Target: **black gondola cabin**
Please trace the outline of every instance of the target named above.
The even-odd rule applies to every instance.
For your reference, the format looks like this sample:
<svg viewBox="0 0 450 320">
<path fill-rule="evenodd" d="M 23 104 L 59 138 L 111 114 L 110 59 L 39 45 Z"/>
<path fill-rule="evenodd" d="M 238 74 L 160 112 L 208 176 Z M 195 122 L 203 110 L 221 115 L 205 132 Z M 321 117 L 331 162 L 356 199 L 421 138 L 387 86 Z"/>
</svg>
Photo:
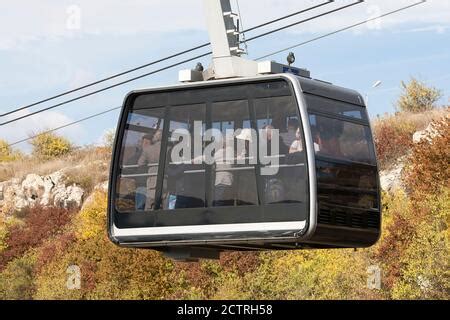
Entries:
<svg viewBox="0 0 450 320">
<path fill-rule="evenodd" d="M 185 258 L 216 257 L 218 252 L 226 250 L 265 250 L 316 248 L 354 248 L 372 246 L 380 236 L 381 213 L 378 173 L 374 145 L 367 112 L 362 96 L 356 92 L 320 81 L 288 74 L 253 77 L 175 85 L 171 87 L 134 91 L 126 97 L 120 118 L 112 161 L 109 194 L 108 227 L 110 239 L 117 244 L 130 247 L 153 248 L 174 255 L 186 254 Z"/>
</svg>

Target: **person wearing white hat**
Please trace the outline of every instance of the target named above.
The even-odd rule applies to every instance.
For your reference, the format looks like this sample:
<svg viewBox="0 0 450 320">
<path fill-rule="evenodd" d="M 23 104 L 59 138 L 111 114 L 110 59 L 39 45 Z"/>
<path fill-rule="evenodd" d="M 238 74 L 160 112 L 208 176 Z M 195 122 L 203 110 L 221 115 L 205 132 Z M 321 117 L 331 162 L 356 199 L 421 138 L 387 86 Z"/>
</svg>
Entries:
<svg viewBox="0 0 450 320">
<path fill-rule="evenodd" d="M 257 133 L 254 129 L 244 128 L 235 136 L 237 140 L 237 160 L 238 164 L 244 165 L 248 170 L 241 170 L 236 172 L 234 178 L 236 182 L 236 191 L 237 205 L 250 205 L 257 204 L 258 200 L 256 182 L 256 173 L 254 165 L 257 165 Z"/>
<path fill-rule="evenodd" d="M 256 154 L 257 150 L 256 145 L 253 145 L 253 143 L 256 143 L 256 138 L 257 134 L 253 129 L 245 128 L 240 130 L 236 137 L 238 144 L 237 148 L 238 150 L 237 156 L 239 161 L 242 162 L 249 157 L 254 157 L 256 160 Z"/>
</svg>

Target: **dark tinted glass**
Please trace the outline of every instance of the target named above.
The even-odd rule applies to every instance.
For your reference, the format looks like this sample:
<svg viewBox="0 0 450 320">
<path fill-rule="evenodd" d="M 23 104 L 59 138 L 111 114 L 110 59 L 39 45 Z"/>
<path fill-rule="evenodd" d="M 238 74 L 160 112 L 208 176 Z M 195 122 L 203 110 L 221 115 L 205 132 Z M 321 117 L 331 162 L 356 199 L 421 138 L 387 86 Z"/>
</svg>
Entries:
<svg viewBox="0 0 450 320">
<path fill-rule="evenodd" d="M 170 120 L 169 130 L 167 138 L 168 143 L 164 175 L 164 190 L 162 194 L 162 203 L 163 209 L 170 210 L 185 208 L 198 208 L 205 207 L 205 167 L 202 156 L 204 149 L 203 141 L 206 127 L 205 118 L 205 104 L 198 105 L 180 106 L 170 108 L 169 118 Z"/>
<path fill-rule="evenodd" d="M 260 142 L 260 150 L 259 157 L 261 168 L 261 176 L 263 187 L 264 203 L 268 204 L 304 202 L 307 189 L 305 155 L 305 147 L 302 128 L 297 105 L 294 97 L 290 96 L 278 97 L 258 99 L 254 101 L 256 117 L 260 141 L 266 138 L 268 147 L 263 150 Z M 267 174 L 263 173 L 267 170 Z"/>
<path fill-rule="evenodd" d="M 329 113 L 342 116 L 363 120 L 367 120 L 367 115 L 366 110 L 364 107 L 356 105 L 343 102 L 309 94 L 305 94 L 305 98 L 307 102 L 308 106 L 308 110 Z"/>
<path fill-rule="evenodd" d="M 304 221 L 308 215 L 307 172 L 304 137 L 297 102 L 287 81 L 271 81 L 263 83 L 228 85 L 219 87 L 195 88 L 136 95 L 124 134 L 120 160 L 120 173 L 117 179 L 117 208 L 119 212 L 115 222 L 119 228 L 230 224 L 270 222 Z M 152 151 L 145 159 L 140 161 L 142 135 L 153 134 Z"/>
<path fill-rule="evenodd" d="M 370 129 L 368 126 L 322 116 L 310 114 L 309 118 L 316 154 L 320 156 L 342 159 L 358 162 L 372 164 L 376 164 L 376 162 Z"/>
<path fill-rule="evenodd" d="M 229 206 L 252 205 L 258 204 L 258 199 L 256 173 L 256 154 L 251 154 L 250 146 L 251 142 L 256 143 L 256 134 L 254 134 L 255 141 L 251 141 L 251 121 L 247 99 L 238 101 L 216 102 L 212 103 L 211 107 L 212 127 L 217 130 L 221 141 L 214 153 L 214 162 L 212 168 L 213 200 L 212 204 L 214 207 Z"/>
<path fill-rule="evenodd" d="M 346 188 L 361 189 L 376 191 L 377 187 L 377 171 L 375 167 L 364 165 L 348 164 L 318 160 L 316 164 L 318 178 L 320 182 L 330 185 L 328 186 L 339 185 Z"/>
<path fill-rule="evenodd" d="M 150 211 L 155 209 L 155 197 L 156 185 L 161 147 L 162 132 L 164 124 L 164 109 L 160 108 L 138 110 L 129 114 L 121 151 L 120 170 L 120 175 L 117 186 L 116 204 L 117 210 L 122 212 L 129 211 Z"/>
<path fill-rule="evenodd" d="M 377 183 L 377 171 L 376 167 L 361 165 L 339 163 L 319 160 L 316 164 L 319 199 L 319 201 L 345 206 L 366 208 L 367 209 L 378 208 Z"/>
</svg>

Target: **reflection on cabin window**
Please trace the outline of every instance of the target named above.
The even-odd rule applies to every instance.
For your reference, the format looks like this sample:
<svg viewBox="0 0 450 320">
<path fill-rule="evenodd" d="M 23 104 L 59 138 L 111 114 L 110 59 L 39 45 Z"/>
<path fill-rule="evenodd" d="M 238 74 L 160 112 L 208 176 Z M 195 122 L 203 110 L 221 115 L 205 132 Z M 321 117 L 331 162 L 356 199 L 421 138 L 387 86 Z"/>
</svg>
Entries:
<svg viewBox="0 0 450 320">
<path fill-rule="evenodd" d="M 158 170 L 164 122 L 164 109 L 151 109 L 149 110 L 137 110 L 129 115 L 123 142 L 121 157 L 121 172 L 117 187 L 118 193 L 117 201 L 116 205 L 119 211 L 143 211 L 154 210 L 156 203 L 155 199 Z"/>
<path fill-rule="evenodd" d="M 129 113 L 122 144 L 116 206 L 119 212 L 149 212 L 157 210 L 232 207 L 280 204 L 305 203 L 307 190 L 306 157 L 303 129 L 296 101 L 286 84 L 243 85 L 236 91 L 225 88 L 173 93 L 157 98 L 158 105 L 170 104 L 163 107 L 145 109 L 144 103 L 152 103 L 151 95 L 140 99 L 139 108 Z M 239 96 L 232 98 L 229 92 Z"/>
<path fill-rule="evenodd" d="M 203 162 L 202 156 L 204 148 L 203 139 L 205 131 L 205 105 L 191 105 L 187 106 L 182 106 L 172 107 L 170 111 L 170 122 L 164 174 L 164 188 L 162 196 L 163 209 L 168 210 L 205 207 L 205 166 Z M 199 146 L 200 150 L 200 154 L 196 155 L 194 144 L 195 140 L 203 144 Z M 186 133 L 181 136 L 175 135 L 176 132 L 181 133 Z"/>
<path fill-rule="evenodd" d="M 212 206 L 217 207 L 254 205 L 258 204 L 258 199 L 256 173 L 256 154 L 251 154 L 250 145 L 257 142 L 257 138 L 256 133 L 252 135 L 249 108 L 247 99 L 238 101 L 216 102 L 212 104 L 211 114 L 213 125 L 216 124 L 217 129 L 221 123 L 219 139 L 220 143 L 214 154 L 214 164 L 212 169 L 213 195 Z"/>
<path fill-rule="evenodd" d="M 274 175 L 262 176 L 263 186 L 264 202 L 268 204 L 287 203 L 296 203 L 305 201 L 306 186 L 305 148 L 302 127 L 298 112 L 297 106 L 293 97 L 278 97 L 259 99 L 255 100 L 255 108 L 259 132 L 268 140 L 267 145 L 268 148 L 267 157 L 277 158 L 278 164 L 278 172 Z M 271 150 L 271 139 L 278 139 L 279 150 Z M 266 166 L 274 166 L 266 159 L 260 159 L 262 170 Z"/>
<path fill-rule="evenodd" d="M 317 96 L 310 94 L 305 94 L 305 98 L 307 102 L 310 111 L 322 112 L 335 115 L 343 116 L 360 120 L 368 121 L 367 116 L 366 110 L 363 106 L 348 103 L 340 101 Z"/>
<path fill-rule="evenodd" d="M 312 114 L 309 117 L 315 148 L 317 155 L 371 164 L 375 164 L 375 157 L 372 145 L 370 129 L 366 126 L 345 121 Z"/>
</svg>

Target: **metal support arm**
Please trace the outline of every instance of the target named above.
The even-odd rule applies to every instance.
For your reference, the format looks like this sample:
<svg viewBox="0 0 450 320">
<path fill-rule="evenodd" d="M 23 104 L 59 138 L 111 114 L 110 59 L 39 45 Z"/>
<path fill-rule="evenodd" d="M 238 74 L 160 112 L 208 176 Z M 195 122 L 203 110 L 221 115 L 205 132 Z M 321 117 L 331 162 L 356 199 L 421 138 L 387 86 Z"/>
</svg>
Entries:
<svg viewBox="0 0 450 320">
<path fill-rule="evenodd" d="M 242 51 L 239 46 L 240 45 L 239 34 L 235 25 L 230 0 L 204 0 L 204 4 L 206 17 L 207 26 L 213 53 L 213 59 L 212 70 L 209 70 L 210 77 L 217 79 L 236 77 L 257 76 L 258 72 L 258 66 L 256 62 L 244 59 L 240 57 Z"/>
</svg>

